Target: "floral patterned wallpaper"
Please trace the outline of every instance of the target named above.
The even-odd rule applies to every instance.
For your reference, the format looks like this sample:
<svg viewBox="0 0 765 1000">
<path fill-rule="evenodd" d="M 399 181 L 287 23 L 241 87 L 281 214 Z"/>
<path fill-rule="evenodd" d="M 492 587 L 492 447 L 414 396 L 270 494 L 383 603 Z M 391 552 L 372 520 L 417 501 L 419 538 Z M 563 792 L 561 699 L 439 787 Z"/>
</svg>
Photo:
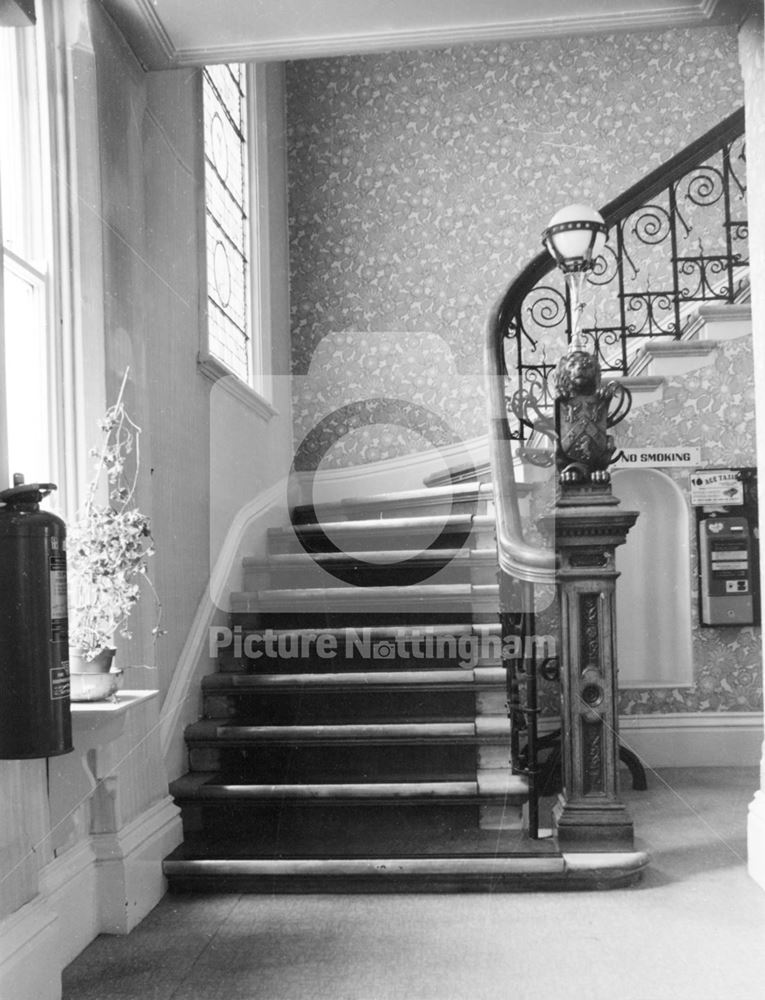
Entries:
<svg viewBox="0 0 765 1000">
<path fill-rule="evenodd" d="M 291 289 L 294 373 L 308 377 L 296 382 L 294 409 L 297 440 L 301 440 L 324 414 L 317 396 L 328 393 L 345 403 L 360 392 L 383 364 L 395 388 L 380 394 L 405 399 L 398 418 L 406 420 L 406 404 L 429 406 L 437 394 L 441 413 L 464 439 L 486 432 L 481 378 L 483 329 L 489 309 L 519 269 L 540 249 L 540 232 L 556 208 L 575 200 L 603 204 L 743 103 L 734 29 L 711 27 L 639 34 L 547 39 L 295 62 L 288 65 Z M 412 452 L 419 440 L 398 423 L 366 427 L 334 455 L 339 464 Z M 328 352 L 321 360 L 335 367 L 329 382 L 317 361 L 317 347 L 332 333 L 343 361 Z M 383 358 L 379 351 L 380 332 L 404 334 Z M 439 367 L 443 359 L 461 376 L 453 383 Z"/>
<path fill-rule="evenodd" d="M 619 447 L 672 446 L 678 443 L 700 447 L 703 466 L 744 467 L 756 465 L 753 363 L 751 337 L 720 344 L 710 365 L 670 380 L 665 386 L 662 399 L 635 409 L 617 430 Z M 623 690 L 620 695 L 621 714 L 691 711 L 758 711 L 762 709 L 761 627 L 699 628 L 698 594 L 694 583 L 692 590 L 692 658 L 694 665 L 694 687 L 688 688 Z M 689 469 L 661 470 L 669 473 L 690 503 Z M 692 564 L 691 579 L 695 581 L 698 573 L 694 517 L 690 518 Z"/>
</svg>

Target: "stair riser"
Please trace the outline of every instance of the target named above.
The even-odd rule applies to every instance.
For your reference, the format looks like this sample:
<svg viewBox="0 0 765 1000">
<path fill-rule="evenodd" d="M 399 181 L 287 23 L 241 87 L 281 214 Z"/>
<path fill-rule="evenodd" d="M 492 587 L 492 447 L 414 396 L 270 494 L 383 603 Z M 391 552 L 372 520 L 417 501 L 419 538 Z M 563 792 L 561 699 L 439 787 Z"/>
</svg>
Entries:
<svg viewBox="0 0 765 1000">
<path fill-rule="evenodd" d="M 308 560 L 298 565 L 282 566 L 278 564 L 248 566 L 245 570 L 242 587 L 247 591 L 309 587 L 335 587 L 348 584 L 360 587 L 371 586 L 406 586 L 411 582 L 410 568 L 393 563 L 387 564 L 363 565 L 350 560 L 343 564 L 336 577 L 331 570 L 333 565 Z M 497 563 L 487 560 L 475 561 L 465 558 L 458 558 L 442 563 L 426 561 L 417 564 L 427 576 L 421 582 L 436 584 L 446 584 L 497 583 Z"/>
<path fill-rule="evenodd" d="M 321 521 L 332 522 L 346 520 L 384 519 L 391 518 L 461 514 L 487 514 L 491 500 L 490 496 L 485 494 L 478 498 L 471 494 L 466 497 L 450 495 L 434 500 L 427 497 L 382 502 L 376 501 L 367 502 L 318 504 L 315 508 L 304 506 L 297 507 L 293 512 L 293 524 L 309 524 L 314 522 L 316 517 Z"/>
<path fill-rule="evenodd" d="M 230 674 L 311 673 L 334 672 L 345 669 L 354 671 L 361 670 L 370 672 L 381 671 L 417 669 L 421 670 L 464 669 L 465 660 L 459 655 L 424 660 L 411 656 L 402 658 L 394 654 L 393 657 L 368 655 L 360 653 L 347 655 L 345 650 L 338 649 L 333 657 L 317 658 L 313 656 L 300 657 L 263 655 L 259 657 L 237 657 L 233 655 L 219 657 L 216 665 L 219 672 Z"/>
<path fill-rule="evenodd" d="M 259 805 L 247 803 L 214 803 L 180 802 L 185 837 L 212 835 L 225 829 L 227 837 L 245 837 L 248 831 L 257 830 L 259 838 L 266 838 L 270 835 L 276 839 L 281 828 L 315 830 L 315 851 L 320 854 L 322 838 L 341 832 L 351 841 L 355 830 L 362 834 L 364 830 L 384 823 L 395 826 L 398 820 L 404 825 L 417 821 L 425 827 L 430 826 L 435 834 L 439 828 L 451 826 L 477 826 L 480 821 L 480 805 L 467 803 L 455 798 L 453 802 L 411 803 L 390 800 L 375 804 L 352 802 L 340 805 L 297 804 L 289 802 Z"/>
<path fill-rule="evenodd" d="M 255 746 L 250 748 L 192 747 L 189 752 L 190 771 L 222 772 L 236 779 L 235 783 L 298 783 L 312 781 L 332 782 L 345 781 L 398 780 L 405 774 L 411 780 L 465 779 L 474 781 L 477 768 L 477 748 L 473 745 L 370 745 L 357 744 L 346 746 Z"/>
<path fill-rule="evenodd" d="M 250 692 L 225 695 L 206 695 L 204 699 L 205 718 L 236 719 L 238 724 L 267 725 L 336 724 L 359 722 L 380 722 L 404 720 L 472 719 L 475 714 L 475 696 L 469 689 L 463 692 L 435 691 L 366 692 L 362 690 L 344 691 L 330 694 L 299 689 L 291 693 Z"/>
<path fill-rule="evenodd" d="M 498 619 L 497 607 L 489 602 L 475 602 L 471 605 L 434 608 L 432 603 L 420 605 L 401 601 L 396 609 L 371 607 L 367 610 L 354 612 L 330 609 L 325 611 L 289 609 L 280 612 L 266 611 L 233 611 L 230 616 L 231 626 L 245 631 L 299 629 L 336 629 L 347 626 L 358 630 L 381 624 L 397 625 L 402 626 L 463 624 L 468 623 L 495 624 Z"/>
<path fill-rule="evenodd" d="M 493 527 L 482 525 L 471 528 L 470 523 L 462 523 L 455 527 L 430 526 L 423 528 L 394 529 L 382 518 L 374 528 L 344 528 L 330 527 L 324 534 L 308 530 L 301 534 L 300 540 L 293 531 L 273 531 L 269 537 L 269 551 L 274 554 L 290 553 L 342 551 L 347 555 L 362 558 L 368 552 L 406 549 L 420 551 L 438 548 L 474 548 L 491 547 L 495 542 Z"/>
<path fill-rule="evenodd" d="M 489 628 L 476 631 L 464 622 L 450 623 L 440 629 L 415 621 L 408 629 L 401 629 L 401 619 L 398 615 L 386 630 L 372 627 L 344 628 L 337 632 L 328 631 L 322 627 L 299 634 L 282 634 L 241 623 L 224 636 L 218 646 L 217 669 L 223 673 L 319 673 L 343 671 L 397 671 L 441 669 L 462 669 L 478 663 L 498 663 L 500 654 L 499 628 L 496 622 L 489 622 Z"/>
<path fill-rule="evenodd" d="M 468 873 L 456 868 L 454 872 L 408 874 L 395 872 L 395 861 L 374 874 L 282 875 L 275 876 L 232 873 L 210 874 L 181 874 L 167 873 L 169 891 L 178 894 L 186 892 L 202 893 L 295 894 L 382 894 L 386 893 L 449 894 L 475 892 L 486 893 L 587 891 L 626 888 L 640 882 L 645 864 L 638 871 L 625 867 L 624 871 L 596 873 L 585 870 L 552 872 L 531 870 L 523 873 Z"/>
</svg>

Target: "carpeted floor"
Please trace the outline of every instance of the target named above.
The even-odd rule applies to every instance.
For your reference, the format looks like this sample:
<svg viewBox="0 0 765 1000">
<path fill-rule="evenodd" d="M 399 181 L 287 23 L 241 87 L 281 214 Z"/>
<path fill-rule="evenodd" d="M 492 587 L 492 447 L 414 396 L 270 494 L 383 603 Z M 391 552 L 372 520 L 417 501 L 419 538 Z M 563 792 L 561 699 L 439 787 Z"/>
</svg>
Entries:
<svg viewBox="0 0 765 1000">
<path fill-rule="evenodd" d="M 607 892 L 435 895 L 169 896 L 127 937 L 101 936 L 65 970 L 63 1000 L 437 1000 L 613 1000 L 760 1000 L 765 994 L 765 893 L 745 874 L 746 808 L 759 782 L 754 768 L 669 770 L 649 775 L 648 792 L 624 792 L 633 814 L 640 847 L 651 852 L 652 864 L 640 886 Z"/>
</svg>

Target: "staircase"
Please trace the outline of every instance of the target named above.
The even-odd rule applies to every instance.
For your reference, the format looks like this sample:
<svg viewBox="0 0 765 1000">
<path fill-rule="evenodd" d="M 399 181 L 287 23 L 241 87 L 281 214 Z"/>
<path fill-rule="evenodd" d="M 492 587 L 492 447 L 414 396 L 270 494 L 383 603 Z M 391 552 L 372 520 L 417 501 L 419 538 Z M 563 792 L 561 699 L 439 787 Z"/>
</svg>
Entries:
<svg viewBox="0 0 765 1000">
<path fill-rule="evenodd" d="M 451 470 L 447 480 L 430 478 L 422 489 L 333 503 L 317 513 L 312 505 L 292 511 L 292 526 L 270 530 L 267 558 L 244 560 L 244 591 L 231 596 L 234 645 L 203 684 L 203 718 L 186 730 L 190 771 L 170 786 L 183 814 L 185 841 L 163 864 L 171 889 L 178 891 L 424 891 L 600 888 L 635 883 L 649 859 L 641 852 L 591 853 L 583 842 L 574 854 L 561 853 L 551 837 L 529 839 L 523 830 L 526 778 L 511 772 L 509 757 L 524 763 L 518 732 L 510 733 L 498 611 L 517 583 L 528 590 L 553 581 L 554 559 L 527 540 L 519 511 L 511 441 L 536 445 L 534 426 L 521 405 L 510 428 L 506 389 L 547 407 L 544 385 L 554 365 L 537 356 L 537 341 L 556 335 L 563 345 L 571 328 L 570 301 L 546 282 L 555 264 L 545 251 L 529 262 L 494 309 L 487 329 L 486 364 L 491 409 L 489 448 L 498 485 L 496 512 L 491 509 L 491 487 L 475 471 Z M 619 347 L 604 371 L 629 385 L 635 406 L 661 400 L 665 381 L 710 363 L 723 341 L 746 334 L 743 242 L 746 238 L 742 108 L 603 208 L 614 260 L 649 246 L 648 259 L 668 248 L 659 286 L 649 269 L 618 267 L 587 288 L 605 297 L 604 324 L 585 330 L 597 352 Z M 679 209 L 721 204 L 725 248 L 676 252 L 677 227 L 694 234 Z M 525 685 L 531 704 L 513 703 L 513 718 L 526 720 L 527 756 L 533 759 L 537 711 L 532 670 Z M 724 196 L 699 201 L 693 178 L 719 158 Z M 518 629 L 533 629 L 533 611 L 524 610 Z M 670 221 L 664 229 L 652 226 L 656 210 Z M 713 288 L 722 263 L 726 282 Z"/>
<path fill-rule="evenodd" d="M 634 882 L 644 864 L 639 855 L 562 855 L 551 839 L 528 840 L 523 822 L 527 780 L 510 772 L 505 672 L 499 661 L 497 559 L 489 473 L 488 469 L 431 477 L 422 489 L 342 501 L 316 511 L 309 507 L 293 510 L 293 526 L 270 530 L 267 558 L 243 560 L 244 591 L 232 595 L 231 622 L 239 643 L 219 657 L 218 670 L 203 679 L 203 718 L 186 730 L 190 769 L 170 789 L 182 810 L 186 841 L 165 861 L 165 874 L 173 891 L 298 892 L 508 890 L 614 886 Z M 749 306 L 745 301 L 733 306 L 702 307 L 683 340 L 649 343 L 635 355 L 628 377 L 636 408 L 659 398 L 665 381 L 709 362 L 722 342 L 750 334 Z"/>
<path fill-rule="evenodd" d="M 560 887 L 592 883 L 591 865 L 561 856 L 550 839 L 530 841 L 522 828 L 527 779 L 510 773 L 504 668 L 500 665 L 496 564 L 489 484 L 473 481 L 339 503 L 323 509 L 319 526 L 310 508 L 293 511 L 294 527 L 270 530 L 268 558 L 244 560 L 245 591 L 232 595 L 232 624 L 241 644 L 221 657 L 217 672 L 203 679 L 204 717 L 186 731 L 190 770 L 170 787 L 184 818 L 185 842 L 164 863 L 171 889 L 201 891 L 438 891 Z M 615 855 L 600 880 L 607 885 L 634 878 L 634 860 Z"/>
</svg>

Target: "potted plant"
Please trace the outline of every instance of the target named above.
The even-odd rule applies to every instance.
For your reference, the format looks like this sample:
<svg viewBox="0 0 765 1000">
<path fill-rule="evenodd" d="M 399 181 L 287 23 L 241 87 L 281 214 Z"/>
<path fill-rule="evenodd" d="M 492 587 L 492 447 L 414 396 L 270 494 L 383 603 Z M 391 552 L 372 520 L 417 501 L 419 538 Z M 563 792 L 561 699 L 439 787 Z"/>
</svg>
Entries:
<svg viewBox="0 0 765 1000">
<path fill-rule="evenodd" d="M 126 369 L 116 402 L 99 422 L 103 439 L 91 453 L 96 458 L 96 472 L 88 487 L 84 503 L 68 534 L 68 582 L 71 700 L 94 700 L 110 696 L 118 688 L 121 671 L 111 671 L 117 634 L 130 639 L 129 622 L 131 612 L 139 600 L 142 586 L 148 587 L 155 604 L 156 622 L 152 632 L 155 638 L 160 634 L 161 607 L 155 590 L 147 574 L 148 562 L 154 551 L 149 518 L 136 507 L 135 493 L 140 465 L 139 439 L 141 431 L 126 412 L 123 398 L 130 369 Z"/>
</svg>

